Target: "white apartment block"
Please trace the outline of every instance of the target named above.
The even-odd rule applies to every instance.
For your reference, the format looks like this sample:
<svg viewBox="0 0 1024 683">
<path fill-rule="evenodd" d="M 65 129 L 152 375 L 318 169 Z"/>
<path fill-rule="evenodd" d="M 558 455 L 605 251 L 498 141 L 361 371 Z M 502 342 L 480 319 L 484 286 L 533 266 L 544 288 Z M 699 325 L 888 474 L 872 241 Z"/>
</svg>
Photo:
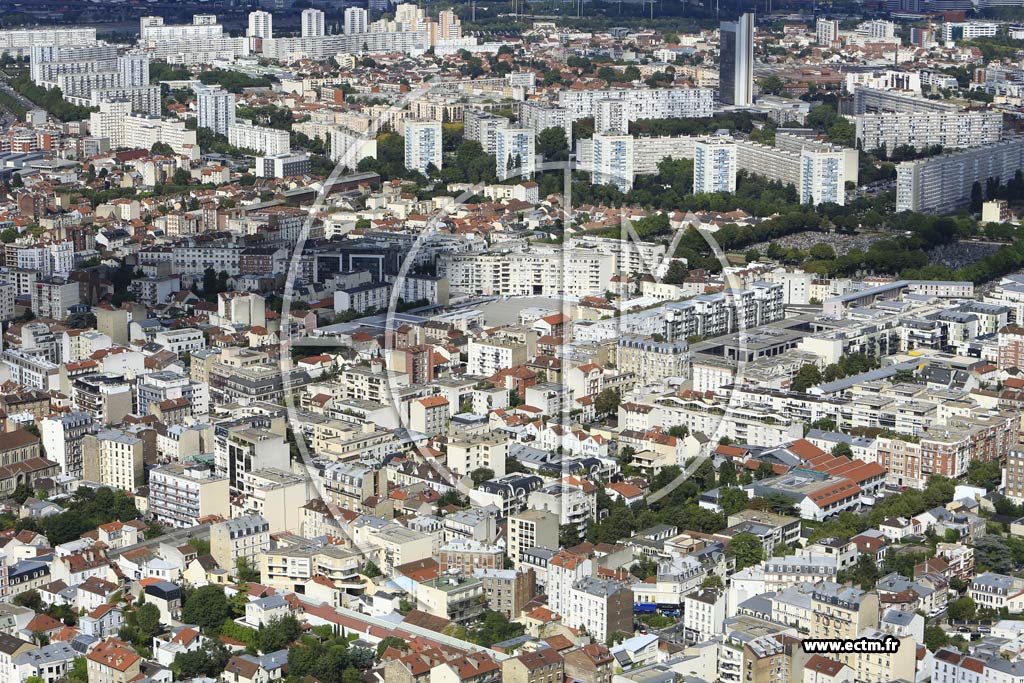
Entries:
<svg viewBox="0 0 1024 683">
<path fill-rule="evenodd" d="M 594 132 L 602 134 L 618 134 L 623 135 L 629 133 L 630 114 L 632 109 L 627 100 L 618 99 L 606 99 L 595 102 L 594 107 Z"/>
<path fill-rule="evenodd" d="M 376 139 L 373 135 L 357 132 L 347 128 L 338 127 L 330 129 L 330 159 L 334 162 L 353 170 L 357 168 L 359 162 L 365 158 L 376 158 L 377 152 L 377 144 Z"/>
<path fill-rule="evenodd" d="M 68 282 L 60 278 L 52 278 L 52 279 L 34 282 L 31 288 L 31 308 L 35 316 L 62 320 L 70 314 L 71 307 L 80 304 L 80 283 L 76 281 Z"/>
<path fill-rule="evenodd" d="M 264 39 L 273 37 L 273 16 L 270 12 L 262 11 L 253 11 L 248 16 L 248 28 L 246 33 L 247 37 Z"/>
<path fill-rule="evenodd" d="M 1000 23 L 991 22 L 971 21 L 969 22 L 946 22 L 942 24 L 940 35 L 943 43 L 948 47 L 954 47 L 957 41 L 970 40 L 981 37 L 993 37 L 999 35 Z"/>
<path fill-rule="evenodd" d="M 839 38 L 839 20 L 817 19 L 816 24 L 816 41 L 819 45 L 826 46 L 830 46 Z"/>
<path fill-rule="evenodd" d="M 628 135 L 614 135 L 594 134 L 592 145 L 592 182 L 596 185 L 614 185 L 621 191 L 626 192 L 632 188 L 635 170 L 634 161 L 634 138 Z"/>
<path fill-rule="evenodd" d="M 229 143 L 237 148 L 253 150 L 268 156 L 283 154 L 290 151 L 290 141 L 288 131 L 254 125 L 247 121 L 237 121 L 232 125 L 230 125 L 227 132 Z"/>
<path fill-rule="evenodd" d="M 347 7 L 344 13 L 344 33 L 348 35 L 355 34 L 360 34 L 368 32 L 368 14 L 367 10 L 359 7 Z"/>
<path fill-rule="evenodd" d="M 738 168 L 766 178 L 796 187 L 803 203 L 817 204 L 831 202 L 841 205 L 845 204 L 846 158 L 842 150 L 806 149 L 798 153 L 747 141 L 736 141 Z"/>
<path fill-rule="evenodd" d="M 499 128 L 495 133 L 495 144 L 496 172 L 500 181 L 512 177 L 531 178 L 535 169 L 535 135 L 531 130 L 520 128 Z"/>
<path fill-rule="evenodd" d="M 95 45 L 97 41 L 95 28 L 33 28 L 0 31 L 0 53 L 8 54 L 17 57 L 29 56 L 33 47 L 40 45 L 60 45 L 64 47 Z"/>
<path fill-rule="evenodd" d="M 520 104 L 518 122 L 520 127 L 528 129 L 538 134 L 542 131 L 549 128 L 561 128 L 565 130 L 567 142 L 571 142 L 571 133 L 572 125 L 571 118 L 565 109 L 556 105 L 544 102 L 528 101 Z"/>
<path fill-rule="evenodd" d="M 437 169 L 442 168 L 442 124 L 438 121 L 406 120 L 404 129 L 405 139 L 405 168 L 425 174 L 429 165 Z"/>
<path fill-rule="evenodd" d="M 99 102 L 99 111 L 90 113 L 90 127 L 93 136 L 109 139 L 111 149 L 124 148 L 141 148 L 150 149 L 157 141 L 170 145 L 175 152 L 183 154 L 196 145 L 196 131 L 187 129 L 183 121 L 175 119 L 163 119 L 154 117 L 131 115 L 131 104 L 125 101 L 116 100 Z"/>
<path fill-rule="evenodd" d="M 468 140 L 473 140 L 479 142 L 487 154 L 495 155 L 497 147 L 496 135 L 499 130 L 507 128 L 511 125 L 508 118 L 481 109 L 467 108 L 463 112 L 464 126 L 464 137 Z"/>
<path fill-rule="evenodd" d="M 227 136 L 231 127 L 235 125 L 235 95 L 216 86 L 202 86 L 197 89 L 197 108 L 198 126 L 209 129 L 216 133 Z"/>
<path fill-rule="evenodd" d="M 232 61 L 238 57 L 248 55 L 248 38 L 242 37 L 234 38 L 224 32 L 224 27 L 217 23 L 216 15 L 194 15 L 192 24 L 165 25 L 162 17 L 149 16 L 140 18 L 140 38 L 137 45 L 143 49 L 153 58 L 176 64 L 192 65 L 197 64 L 208 64 L 218 60 Z"/>
<path fill-rule="evenodd" d="M 268 59 L 287 60 L 308 59 L 323 60 L 340 53 L 351 54 L 385 52 L 401 52 L 409 54 L 420 54 L 429 48 L 429 42 L 424 34 L 412 31 L 372 31 L 368 33 L 348 35 L 338 34 L 310 37 L 273 38 L 264 40 L 262 44 L 262 55 Z"/>
<path fill-rule="evenodd" d="M 623 100 L 629 104 L 628 120 L 672 118 L 704 118 L 712 115 L 714 104 L 714 90 L 699 88 L 663 88 L 659 89 L 639 88 L 633 89 L 586 90 L 581 91 L 563 90 L 559 92 L 559 106 L 567 110 L 572 121 L 594 116 L 595 105 L 598 101 L 614 99 Z"/>
<path fill-rule="evenodd" d="M 606 291 L 613 272 L 614 258 L 608 254 L 579 249 L 569 249 L 546 252 L 463 254 L 445 254 L 440 257 L 438 275 L 448 278 L 451 290 L 484 295 L 535 296 L 562 294 L 577 297 L 598 295 Z"/>
<path fill-rule="evenodd" d="M 693 193 L 736 192 L 736 144 L 730 139 L 713 138 L 695 143 L 694 149 L 693 182 Z"/>
<path fill-rule="evenodd" d="M 940 212 L 951 211 L 969 204 L 974 183 L 980 183 L 983 189 L 988 178 L 999 178 L 1004 182 L 1012 178 L 1016 172 L 1024 166 L 1024 139 L 1009 139 L 1003 141 L 942 156 L 900 163 L 897 167 L 897 211 Z"/>
<path fill-rule="evenodd" d="M 321 37 L 325 35 L 324 22 L 324 12 L 316 9 L 304 9 L 301 14 L 301 36 L 304 38 L 310 38 Z"/>
<path fill-rule="evenodd" d="M 470 475 L 475 469 L 485 468 L 490 469 L 499 477 L 505 475 L 505 461 L 508 451 L 508 437 L 500 432 L 467 436 L 456 436 L 449 441 L 446 447 L 446 462 L 448 469 L 461 475 Z"/>
<path fill-rule="evenodd" d="M 898 146 L 905 145 L 918 149 L 939 144 L 945 148 L 969 148 L 999 142 L 1003 137 L 1003 115 L 998 112 L 974 111 L 958 112 L 924 112 L 912 114 L 887 113 L 883 114 L 861 114 L 856 117 L 856 137 L 863 150 L 874 150 L 883 147 L 890 152 Z"/>
</svg>

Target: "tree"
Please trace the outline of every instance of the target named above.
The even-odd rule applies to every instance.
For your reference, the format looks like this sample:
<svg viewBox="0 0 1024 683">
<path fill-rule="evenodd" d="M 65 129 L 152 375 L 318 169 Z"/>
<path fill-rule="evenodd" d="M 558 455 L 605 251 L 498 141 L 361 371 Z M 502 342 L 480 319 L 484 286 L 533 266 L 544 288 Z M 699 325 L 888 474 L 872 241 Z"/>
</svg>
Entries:
<svg viewBox="0 0 1024 683">
<path fill-rule="evenodd" d="M 975 601 L 968 596 L 964 596 L 948 604 L 948 614 L 950 619 L 959 620 L 970 620 L 975 617 L 977 609 Z"/>
<path fill-rule="evenodd" d="M 536 137 L 536 152 L 543 155 L 545 161 L 560 161 L 567 160 L 569 155 L 569 147 L 565 129 L 558 127 L 549 127 L 539 132 Z"/>
<path fill-rule="evenodd" d="M 758 82 L 761 92 L 766 94 L 777 95 L 782 92 L 785 84 L 778 76 L 773 75 L 760 79 Z"/>
<path fill-rule="evenodd" d="M 757 480 L 761 480 L 770 477 L 774 475 L 774 469 L 770 462 L 759 462 L 758 466 L 753 477 Z"/>
<path fill-rule="evenodd" d="M 719 482 L 720 486 L 736 486 L 737 482 L 737 474 L 735 464 L 731 459 L 728 459 L 723 461 L 718 470 Z"/>
<path fill-rule="evenodd" d="M 809 388 L 817 385 L 822 382 L 822 374 L 816 364 L 807 363 L 802 366 L 795 377 L 791 386 L 793 391 L 804 392 Z"/>
<path fill-rule="evenodd" d="M 409 648 L 407 641 L 396 636 L 387 636 L 378 643 L 376 650 L 376 656 L 378 660 L 380 660 L 385 651 L 390 648 L 394 648 L 403 652 L 407 652 Z"/>
<path fill-rule="evenodd" d="M 701 583 L 702 588 L 725 588 L 721 577 L 717 575 L 710 575 L 705 578 Z"/>
<path fill-rule="evenodd" d="M 810 248 L 809 253 L 812 258 L 819 260 L 833 260 L 837 257 L 834 249 L 831 245 L 824 243 L 817 243 Z"/>
<path fill-rule="evenodd" d="M 216 635 L 220 627 L 228 617 L 230 612 L 227 599 L 221 587 L 213 585 L 209 585 L 198 588 L 191 594 L 183 605 L 181 619 L 183 623 L 197 625 L 210 635 Z"/>
<path fill-rule="evenodd" d="M 930 651 L 934 652 L 943 647 L 949 643 L 949 639 L 942 627 L 935 625 L 925 626 L 923 642 Z"/>
<path fill-rule="evenodd" d="M 494 478 L 495 474 L 493 470 L 485 467 L 475 469 L 471 473 L 471 478 L 475 487 L 479 487 L 482 483 L 490 480 Z"/>
<path fill-rule="evenodd" d="M 174 185 L 187 185 L 190 181 L 192 177 L 190 173 L 185 168 L 177 168 L 172 177 L 172 181 Z"/>
<path fill-rule="evenodd" d="M 831 454 L 836 457 L 844 457 L 849 459 L 853 459 L 853 451 L 849 444 L 842 442 L 838 442 L 831 450 Z"/>
<path fill-rule="evenodd" d="M 160 612 L 156 605 L 147 602 L 138 607 L 135 612 L 135 624 L 141 635 L 143 640 L 148 643 L 154 634 L 158 632 L 160 628 Z"/>
<path fill-rule="evenodd" d="M 256 646 L 263 653 L 273 652 L 283 649 L 296 640 L 300 631 L 299 623 L 295 617 L 289 614 L 271 621 L 260 628 L 256 635 Z"/>
<path fill-rule="evenodd" d="M 741 570 L 749 566 L 756 565 L 763 561 L 764 549 L 761 540 L 753 534 L 744 532 L 733 537 L 729 543 L 727 553 L 731 556 L 735 558 L 737 571 Z"/>
<path fill-rule="evenodd" d="M 176 680 L 186 680 L 197 677 L 205 677 L 216 678 L 222 673 L 230 658 L 231 653 L 221 641 L 216 639 L 210 639 L 195 651 L 177 654 L 171 665 Z"/>
<path fill-rule="evenodd" d="M 511 621 L 502 613 L 491 610 L 485 610 L 479 623 L 467 635 L 471 642 L 487 647 L 522 635 L 525 631 L 525 626 Z"/>
<path fill-rule="evenodd" d="M 42 612 L 44 608 L 41 597 L 36 590 L 32 589 L 16 594 L 12 599 L 12 603 L 18 606 L 25 607 L 37 612 Z"/>
<path fill-rule="evenodd" d="M 666 273 L 662 280 L 665 284 L 673 284 L 680 285 L 684 283 L 689 274 L 685 263 L 679 260 L 672 260 Z"/>
<path fill-rule="evenodd" d="M 382 573 L 375 563 L 368 561 L 363 568 L 362 572 L 365 577 L 371 578 L 375 578 L 379 577 L 383 575 Z"/>
<path fill-rule="evenodd" d="M 851 571 L 851 577 L 863 590 L 868 591 L 874 589 L 876 583 L 880 576 L 880 570 L 874 559 L 868 553 L 863 553 L 859 557 L 857 562 Z"/>
<path fill-rule="evenodd" d="M 254 567 L 247 558 L 243 556 L 236 557 L 235 576 L 237 580 L 248 583 L 254 583 L 260 580 L 260 570 Z"/>
<path fill-rule="evenodd" d="M 620 400 L 618 393 L 614 389 L 606 388 L 599 393 L 595 401 L 595 409 L 598 415 L 611 415 L 617 412 Z"/>
<path fill-rule="evenodd" d="M 733 515 L 745 509 L 749 500 L 748 494 L 743 489 L 731 488 L 722 488 L 720 494 L 719 504 L 723 511 L 727 515 Z"/>
</svg>

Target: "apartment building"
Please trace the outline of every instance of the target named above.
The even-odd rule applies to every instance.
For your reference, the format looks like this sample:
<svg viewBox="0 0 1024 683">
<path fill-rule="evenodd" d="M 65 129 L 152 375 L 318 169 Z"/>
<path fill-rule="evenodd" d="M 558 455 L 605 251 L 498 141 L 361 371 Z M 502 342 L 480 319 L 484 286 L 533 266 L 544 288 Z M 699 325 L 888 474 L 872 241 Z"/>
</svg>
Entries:
<svg viewBox="0 0 1024 683">
<path fill-rule="evenodd" d="M 593 117 L 597 101 L 620 100 L 629 104 L 629 120 L 673 118 L 703 118 L 711 116 L 714 106 L 714 91 L 706 88 L 642 88 L 632 89 L 621 89 L 591 90 L 563 90 L 559 92 L 559 106 L 567 111 L 572 121 Z"/>
<path fill-rule="evenodd" d="M 632 187 L 635 173 L 634 156 L 634 139 L 631 135 L 596 133 L 592 139 L 592 154 L 591 158 L 592 182 L 596 185 L 613 185 L 623 192 L 628 192 Z"/>
<path fill-rule="evenodd" d="M 571 131 L 572 125 L 571 118 L 566 109 L 550 103 L 539 101 L 525 101 L 520 104 L 518 122 L 521 127 L 531 130 L 536 134 L 549 128 L 561 128 L 565 130 L 567 142 L 571 142 Z"/>
<path fill-rule="evenodd" d="M 48 416 L 39 422 L 42 443 L 48 458 L 58 463 L 63 474 L 79 478 L 83 477 L 82 442 L 84 436 L 94 430 L 95 422 L 92 416 L 83 412 L 71 412 L 58 415 Z"/>
<path fill-rule="evenodd" d="M 722 632 L 726 615 L 726 594 L 724 590 L 713 588 L 702 588 L 683 596 L 682 604 L 683 618 L 682 624 L 684 635 L 690 642 L 703 642 Z"/>
<path fill-rule="evenodd" d="M 387 496 L 387 482 L 386 471 L 382 468 L 376 468 L 357 463 L 338 462 L 327 465 L 320 474 L 326 491 L 335 505 L 358 512 L 362 510 L 364 501 L 373 496 Z"/>
<path fill-rule="evenodd" d="M 573 583 L 569 594 L 568 609 L 561 612 L 564 622 L 574 628 L 584 628 L 596 642 L 605 642 L 614 632 L 630 633 L 632 628 L 633 614 L 633 591 L 624 583 L 613 579 L 587 576 Z"/>
<path fill-rule="evenodd" d="M 417 607 L 428 613 L 462 625 L 471 624 L 482 615 L 486 601 L 486 597 L 482 580 L 470 575 L 453 572 L 426 581 L 420 582 L 416 590 Z"/>
<path fill-rule="evenodd" d="M 494 138 L 495 142 L 496 172 L 499 180 L 515 177 L 529 179 L 535 171 L 535 134 L 531 129 L 504 127 L 495 130 Z"/>
<path fill-rule="evenodd" d="M 619 338 L 616 350 L 616 367 L 620 372 L 635 373 L 638 383 L 644 385 L 657 383 L 671 377 L 687 377 L 689 364 L 688 346 L 684 340 L 658 342 L 649 337 L 633 335 L 624 335 Z"/>
<path fill-rule="evenodd" d="M 856 117 L 856 138 L 863 150 L 886 149 L 890 152 L 899 146 L 909 146 L 918 149 L 936 145 L 946 148 L 968 148 L 1000 142 L 1003 138 L 1003 115 L 998 112 L 976 111 L 959 112 L 921 112 L 910 114 L 888 113 L 877 113 L 861 114 Z"/>
<path fill-rule="evenodd" d="M 119 98 L 97 102 L 98 111 L 90 113 L 90 130 L 94 136 L 108 139 L 111 147 L 150 148 L 157 143 L 168 144 L 177 154 L 186 154 L 197 145 L 196 138 L 196 131 L 187 129 L 183 121 L 176 119 L 163 119 L 156 115 L 152 116 L 134 114 L 131 102 Z"/>
<path fill-rule="evenodd" d="M 82 440 L 83 479 L 116 489 L 133 492 L 144 484 L 144 444 L 142 439 L 121 430 L 109 429 L 92 434 L 85 434 Z"/>
<path fill-rule="evenodd" d="M 799 193 L 801 202 L 814 204 L 827 203 L 845 204 L 846 162 L 845 153 L 840 150 L 828 150 L 821 148 L 805 148 L 799 153 L 748 141 L 736 141 L 736 147 L 738 168 L 771 180 L 794 186 Z"/>
<path fill-rule="evenodd" d="M 933 100 L 910 93 L 869 87 L 855 87 L 853 91 L 854 99 L 854 115 L 859 115 L 867 113 L 888 113 L 905 114 L 953 112 L 959 111 L 960 107 L 953 103 L 940 100 Z"/>
<path fill-rule="evenodd" d="M 444 254 L 439 258 L 438 275 L 447 278 L 452 290 L 480 295 L 535 296 L 562 294 L 579 297 L 603 294 L 613 274 L 614 257 L 582 248 L 561 250 L 503 253 L 490 252 L 479 254 Z"/>
<path fill-rule="evenodd" d="M 236 494 L 232 500 L 232 518 L 251 513 L 262 516 L 268 523 L 273 532 L 286 531 L 299 534 L 302 520 L 302 506 L 306 504 L 315 493 L 312 483 L 304 476 L 280 469 L 270 468 L 244 472 L 240 476 Z"/>
<path fill-rule="evenodd" d="M 234 94 L 224 90 L 219 86 L 204 86 L 197 88 L 197 112 L 198 126 L 209 129 L 216 133 L 227 136 L 231 128 L 236 125 L 235 113 L 236 107 Z"/>
<path fill-rule="evenodd" d="M 430 166 L 439 170 L 442 166 L 442 125 L 440 121 L 418 120 L 410 119 L 405 121 L 404 127 L 405 143 L 405 168 L 412 171 L 417 171 L 425 174 Z"/>
<path fill-rule="evenodd" d="M 864 629 L 875 626 L 878 622 L 879 612 L 879 598 L 875 592 L 866 592 L 851 586 L 844 586 L 831 582 L 822 582 L 813 589 L 811 606 L 814 615 L 810 625 L 810 637 L 817 639 L 837 639 L 852 640 L 858 637 Z"/>
<path fill-rule="evenodd" d="M 508 118 L 483 109 L 467 108 L 464 112 L 464 135 L 465 139 L 479 142 L 487 154 L 496 155 L 497 149 L 497 132 L 508 128 L 512 125 Z"/>
<path fill-rule="evenodd" d="M 96 31 L 94 27 L 62 27 L 58 28 L 44 28 L 14 29 L 0 31 L 0 53 L 6 54 L 16 57 L 30 57 L 33 46 L 43 45 L 80 46 L 91 46 L 97 43 Z"/>
<path fill-rule="evenodd" d="M 735 142 L 726 138 L 712 138 L 696 142 L 694 146 L 693 187 L 693 193 L 735 192 L 736 184 L 737 159 Z"/>
<path fill-rule="evenodd" d="M 559 517 L 555 513 L 534 509 L 527 509 L 507 517 L 508 557 L 518 570 L 525 550 L 532 548 L 538 548 L 555 549 L 559 547 L 558 529 Z"/>
<path fill-rule="evenodd" d="M 218 476 L 212 466 L 200 463 L 169 463 L 152 469 L 149 474 L 149 497 L 148 510 L 155 520 L 166 526 L 174 528 L 186 528 L 195 526 L 200 518 L 215 515 L 225 518 L 230 516 L 229 482 L 227 476 Z"/>
<path fill-rule="evenodd" d="M 983 189 L 987 180 L 997 178 L 1006 183 L 1024 164 L 1024 139 L 1007 139 L 980 147 L 937 157 L 899 163 L 896 168 L 896 211 L 947 212 L 970 205 L 973 188 L 977 182 Z"/>
<path fill-rule="evenodd" d="M 289 152 L 290 146 L 289 131 L 255 125 L 248 121 L 238 120 L 228 127 L 227 134 L 229 143 L 237 148 L 252 150 L 261 153 L 266 156 L 272 156 Z"/>
<path fill-rule="evenodd" d="M 78 281 L 70 281 L 57 277 L 37 281 L 31 285 L 31 308 L 34 314 L 39 317 L 60 320 L 67 318 L 75 307 L 81 303 L 80 295 L 81 285 Z"/>
<path fill-rule="evenodd" d="M 446 463 L 449 470 L 461 475 L 470 475 L 475 469 L 486 468 L 492 470 L 497 477 L 505 475 L 505 463 L 508 453 L 509 440 L 507 436 L 498 432 L 465 436 L 460 435 L 452 437 L 446 445 Z"/>
<path fill-rule="evenodd" d="M 246 559 L 251 567 L 259 567 L 262 561 L 262 557 L 270 548 L 270 526 L 266 519 L 259 515 L 247 515 L 214 524 L 210 528 L 210 552 L 220 567 L 232 573 L 239 558 Z"/>
<path fill-rule="evenodd" d="M 306 584 L 318 577 L 325 578 L 336 585 L 360 582 L 358 577 L 363 565 L 363 560 L 358 553 L 351 549 L 332 545 L 304 544 L 267 550 L 263 555 L 260 568 L 261 572 L 261 583 L 277 590 L 294 591 L 304 591 Z"/>
</svg>

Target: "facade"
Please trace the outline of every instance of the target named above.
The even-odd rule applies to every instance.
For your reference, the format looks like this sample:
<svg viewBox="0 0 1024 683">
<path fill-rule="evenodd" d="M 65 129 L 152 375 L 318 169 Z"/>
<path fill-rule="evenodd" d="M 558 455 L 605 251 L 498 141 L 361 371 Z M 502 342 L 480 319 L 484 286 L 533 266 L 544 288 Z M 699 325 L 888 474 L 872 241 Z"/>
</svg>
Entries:
<svg viewBox="0 0 1024 683">
<path fill-rule="evenodd" d="M 198 126 L 209 129 L 218 134 L 227 136 L 231 128 L 236 125 L 235 114 L 235 95 L 216 86 L 202 86 L 197 89 L 197 110 Z"/>
<path fill-rule="evenodd" d="M 968 148 L 996 143 L 1002 140 L 1003 115 L 998 112 L 969 111 L 965 112 L 921 112 L 910 114 L 884 113 L 863 114 L 856 116 L 856 139 L 864 150 L 886 149 L 890 152 L 899 146 L 909 146 L 918 149 L 937 145 L 947 148 Z"/>
<path fill-rule="evenodd" d="M 753 102 L 753 78 L 754 68 L 753 48 L 755 28 L 753 13 L 745 13 L 735 22 L 722 22 L 720 30 L 720 101 L 724 104 L 739 106 L 750 106 Z"/>
<path fill-rule="evenodd" d="M 266 156 L 274 156 L 287 153 L 290 149 L 289 135 L 287 131 L 254 125 L 246 121 L 238 121 L 229 126 L 227 132 L 229 143 L 234 146 L 243 149 L 247 149 L 262 153 Z"/>
<path fill-rule="evenodd" d="M 248 13 L 248 28 L 246 33 L 247 37 L 263 39 L 273 37 L 273 15 L 269 12 L 259 10 Z"/>
<path fill-rule="evenodd" d="M 440 121 L 406 120 L 405 125 L 405 168 L 426 174 L 429 165 L 439 170 L 442 166 L 442 127 Z"/>
<path fill-rule="evenodd" d="M 228 478 L 215 473 L 212 467 L 200 464 L 171 463 L 152 469 L 149 475 L 149 511 L 157 521 L 166 526 L 174 528 L 186 528 L 197 525 L 199 518 L 215 515 L 227 518 L 230 514 Z"/>
<path fill-rule="evenodd" d="M 1024 166 L 1024 140 L 1009 139 L 1001 142 L 936 157 L 900 163 L 897 167 L 897 211 L 915 211 L 928 213 L 947 212 L 969 205 L 975 183 L 983 190 L 988 179 L 998 179 L 1005 182 L 1013 178 L 1016 172 Z"/>
<path fill-rule="evenodd" d="M 270 547 L 270 527 L 266 519 L 259 515 L 247 515 L 215 524 L 210 527 L 210 553 L 221 568 L 233 572 L 239 559 L 244 557 L 251 567 L 260 567 L 262 560 L 262 556 Z"/>
<path fill-rule="evenodd" d="M 300 22 L 301 20 L 301 36 L 304 38 L 315 38 L 325 36 L 324 21 L 324 12 L 316 9 L 306 9 L 301 12 Z"/>
<path fill-rule="evenodd" d="M 535 134 L 531 130 L 520 128 L 498 128 L 495 132 L 495 144 L 496 172 L 499 180 L 504 180 L 511 177 L 520 177 L 528 179 L 533 175 L 535 168 Z"/>
<path fill-rule="evenodd" d="M 632 188 L 635 170 L 634 165 L 634 138 L 628 135 L 617 135 L 595 134 L 593 138 L 592 167 L 592 182 L 596 185 L 614 185 L 621 191 L 625 192 Z"/>
<path fill-rule="evenodd" d="M 693 193 L 735 192 L 737 164 L 736 159 L 736 144 L 729 139 L 713 138 L 708 140 L 696 142 L 694 146 L 693 185 Z"/>
<path fill-rule="evenodd" d="M 714 106 L 714 94 L 712 90 L 701 88 L 642 88 L 634 89 L 624 88 L 601 90 L 560 90 L 559 95 L 559 106 L 567 111 L 572 121 L 593 117 L 598 102 L 610 100 L 621 100 L 629 104 L 628 120 L 667 118 L 702 118 L 711 116 Z"/>
</svg>

